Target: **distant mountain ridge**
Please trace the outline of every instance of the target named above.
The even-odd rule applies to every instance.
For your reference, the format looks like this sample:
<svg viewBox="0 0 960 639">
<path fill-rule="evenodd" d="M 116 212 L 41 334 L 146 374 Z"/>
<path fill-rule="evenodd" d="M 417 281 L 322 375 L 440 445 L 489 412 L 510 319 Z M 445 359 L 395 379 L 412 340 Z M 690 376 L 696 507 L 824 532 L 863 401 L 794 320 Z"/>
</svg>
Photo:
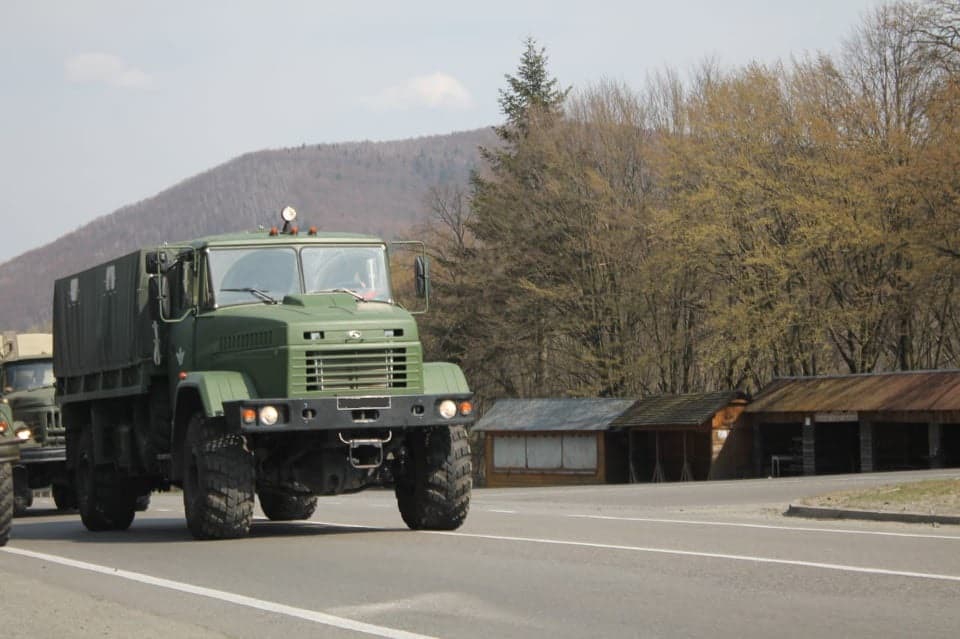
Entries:
<svg viewBox="0 0 960 639">
<path fill-rule="evenodd" d="M 272 225 L 284 205 L 294 206 L 301 214 L 301 223 L 329 230 L 359 232 L 392 237 L 423 221 L 427 214 L 426 197 L 430 187 L 465 183 L 480 161 L 479 147 L 496 145 L 496 135 L 488 128 L 398 141 L 325 144 L 248 153 L 181 182 L 156 195 L 99 218 L 49 244 L 27 252 L 0 265 L 0 330 L 23 330 L 42 327 L 50 322 L 53 284 L 56 279 L 144 246 Z"/>
</svg>

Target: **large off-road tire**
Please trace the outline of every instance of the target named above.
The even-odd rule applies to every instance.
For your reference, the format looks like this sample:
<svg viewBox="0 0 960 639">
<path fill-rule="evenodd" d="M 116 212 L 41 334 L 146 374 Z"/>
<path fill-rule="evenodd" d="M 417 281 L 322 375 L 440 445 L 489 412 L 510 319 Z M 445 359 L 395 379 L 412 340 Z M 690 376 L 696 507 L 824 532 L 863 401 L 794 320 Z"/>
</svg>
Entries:
<svg viewBox="0 0 960 639">
<path fill-rule="evenodd" d="M 395 490 L 400 513 L 405 523 L 412 529 L 453 530 L 462 525 L 468 513 L 472 484 L 470 451 L 465 426 L 435 428 L 409 436 L 406 443 L 406 456 Z"/>
<path fill-rule="evenodd" d="M 144 512 L 148 510 L 150 505 L 150 494 L 136 496 L 135 502 L 135 511 L 140 512 Z"/>
<path fill-rule="evenodd" d="M 33 503 L 33 492 L 29 485 L 28 470 L 23 466 L 18 466 L 13 468 L 14 498 L 14 516 L 19 517 L 24 516 Z"/>
<path fill-rule="evenodd" d="M 96 468 L 94 461 L 94 446 L 92 434 L 89 428 L 85 428 L 80 435 L 75 472 L 75 484 L 77 503 L 82 522 L 88 530 L 96 532 L 112 530 L 127 530 L 134 519 L 134 502 L 135 496 L 126 483 L 111 470 Z"/>
<path fill-rule="evenodd" d="M 317 497 L 313 495 L 303 495 L 277 490 L 264 489 L 258 492 L 261 507 L 264 513 L 270 520 L 277 521 L 304 520 L 310 518 L 316 510 L 317 502 Z"/>
<path fill-rule="evenodd" d="M 8 541 L 11 529 L 14 512 L 14 493 L 12 467 L 11 462 L 4 462 L 0 464 L 0 546 L 5 545 Z"/>
<path fill-rule="evenodd" d="M 255 485 L 253 456 L 245 447 L 243 437 L 237 433 L 224 433 L 222 418 L 208 419 L 199 411 L 191 417 L 184 443 L 184 463 L 183 496 L 188 529 L 196 539 L 221 539 L 242 537 L 249 533 L 253 514 Z"/>
<path fill-rule="evenodd" d="M 57 510 L 63 512 L 71 511 L 77 509 L 77 502 L 76 493 L 72 485 L 55 483 L 51 487 L 52 496 Z"/>
</svg>

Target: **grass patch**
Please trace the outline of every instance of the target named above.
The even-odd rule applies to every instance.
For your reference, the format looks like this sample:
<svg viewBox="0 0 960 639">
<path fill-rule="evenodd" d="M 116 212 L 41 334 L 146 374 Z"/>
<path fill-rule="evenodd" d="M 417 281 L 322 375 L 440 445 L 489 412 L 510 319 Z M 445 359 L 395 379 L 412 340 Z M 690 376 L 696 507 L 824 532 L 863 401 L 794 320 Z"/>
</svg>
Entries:
<svg viewBox="0 0 960 639">
<path fill-rule="evenodd" d="M 945 515 L 960 515 L 960 478 L 940 480 L 930 480 L 878 486 L 870 489 L 841 491 L 804 499 L 800 503 L 807 506 L 857 510 Z"/>
</svg>

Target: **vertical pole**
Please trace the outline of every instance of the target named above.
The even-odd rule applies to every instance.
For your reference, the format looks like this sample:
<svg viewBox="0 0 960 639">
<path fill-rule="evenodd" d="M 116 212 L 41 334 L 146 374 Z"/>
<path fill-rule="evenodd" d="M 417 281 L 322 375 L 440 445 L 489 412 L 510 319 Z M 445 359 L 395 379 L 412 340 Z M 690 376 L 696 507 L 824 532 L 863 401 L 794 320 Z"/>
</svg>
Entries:
<svg viewBox="0 0 960 639">
<path fill-rule="evenodd" d="M 634 457 L 635 457 L 635 433 L 633 429 L 627 430 L 628 442 L 628 459 L 629 479 L 629 483 L 637 483 L 637 476 Z"/>
<path fill-rule="evenodd" d="M 928 426 L 928 438 L 929 460 L 929 468 L 943 468 L 942 447 L 942 425 L 939 423 L 930 423 Z"/>
<path fill-rule="evenodd" d="M 815 425 L 813 418 L 808 416 L 804 418 L 804 422 L 802 426 L 802 463 L 804 475 L 816 475 Z"/>
<path fill-rule="evenodd" d="M 860 436 L 860 468 L 861 472 L 874 472 L 874 450 L 873 439 L 874 428 L 873 423 L 869 421 L 861 420 L 859 424 Z"/>
</svg>

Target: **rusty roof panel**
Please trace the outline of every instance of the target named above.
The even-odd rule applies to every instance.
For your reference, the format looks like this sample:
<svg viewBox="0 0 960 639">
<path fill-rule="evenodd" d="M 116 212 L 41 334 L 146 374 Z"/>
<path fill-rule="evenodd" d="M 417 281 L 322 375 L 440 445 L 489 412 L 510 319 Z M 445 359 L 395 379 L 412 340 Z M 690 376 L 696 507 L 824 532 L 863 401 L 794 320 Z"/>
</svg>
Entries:
<svg viewBox="0 0 960 639">
<path fill-rule="evenodd" d="M 678 395 L 668 395 L 644 398 L 637 401 L 622 415 L 613 422 L 612 427 L 635 428 L 666 426 L 700 426 L 712 419 L 714 415 L 735 400 L 746 398 L 743 393 L 736 391 L 722 391 L 720 392 Z"/>
<path fill-rule="evenodd" d="M 922 411 L 960 411 L 960 369 L 943 370 L 777 379 L 763 389 L 745 411 L 750 413 L 827 412 L 899 412 Z"/>
</svg>

